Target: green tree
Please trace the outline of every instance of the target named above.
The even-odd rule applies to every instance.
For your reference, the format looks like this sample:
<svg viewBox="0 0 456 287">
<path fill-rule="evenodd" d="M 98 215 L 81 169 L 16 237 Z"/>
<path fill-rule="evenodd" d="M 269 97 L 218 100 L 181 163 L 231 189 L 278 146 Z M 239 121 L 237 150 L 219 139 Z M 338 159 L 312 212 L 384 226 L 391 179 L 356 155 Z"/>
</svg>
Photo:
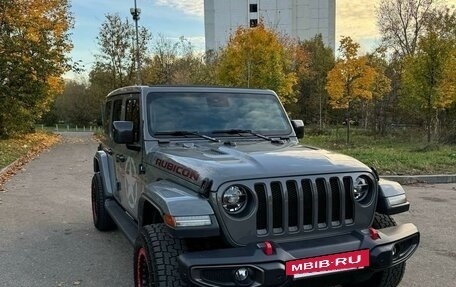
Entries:
<svg viewBox="0 0 456 287">
<path fill-rule="evenodd" d="M 100 52 L 97 56 L 97 61 L 94 69 L 98 70 L 102 70 L 109 73 L 109 78 L 103 79 L 110 83 L 112 89 L 136 83 L 135 82 L 135 49 L 134 40 L 135 34 L 134 29 L 128 19 L 122 20 L 118 14 L 107 14 L 105 22 L 102 23 L 97 39 Z M 139 49 L 140 61 L 144 61 L 148 50 L 147 46 L 151 36 L 149 31 L 145 27 L 140 27 L 139 36 Z"/>
<path fill-rule="evenodd" d="M 416 54 L 405 59 L 403 76 L 404 94 L 401 102 L 408 107 L 413 107 L 425 115 L 427 130 L 427 141 L 430 142 L 433 130 L 437 129 L 439 120 L 439 112 L 452 105 L 456 100 L 456 77 L 453 75 L 456 68 L 456 41 L 455 34 L 456 18 L 452 11 L 447 10 L 438 13 L 436 17 L 429 19 L 426 34 L 419 39 L 418 48 Z"/>
<path fill-rule="evenodd" d="M 307 72 L 300 75 L 299 80 L 300 98 L 298 102 L 300 109 L 301 116 L 307 121 L 314 122 L 318 122 L 321 130 L 323 128 L 328 108 L 328 95 L 325 89 L 327 81 L 327 73 L 333 68 L 335 63 L 334 54 L 331 48 L 325 46 L 321 34 L 319 34 L 313 38 L 300 43 L 298 48 L 308 55 L 307 64 Z"/>
<path fill-rule="evenodd" d="M 203 64 L 202 58 L 197 55 L 191 42 L 181 36 L 178 41 L 174 41 L 166 37 L 162 34 L 159 34 L 158 38 L 152 43 L 152 55 L 147 64 L 145 70 L 146 77 L 148 82 L 154 84 L 193 84 L 193 77 Z"/>
<path fill-rule="evenodd" d="M 67 55 L 72 47 L 69 36 L 69 32 L 74 22 L 69 10 L 69 2 L 65 0 L 21 0 L 11 1 L 1 0 L 0 5 L 0 137 L 5 137 L 15 132 L 23 132 L 33 129 L 33 125 L 49 108 L 54 97 L 61 92 L 63 85 L 60 76 L 71 68 L 69 59 Z"/>
<path fill-rule="evenodd" d="M 94 124 L 99 120 L 100 114 L 100 105 L 97 103 L 95 98 L 90 94 L 86 84 L 70 80 L 65 83 L 65 87 L 63 93 L 57 97 L 55 105 L 59 120 L 63 120 L 67 123 L 75 124 L 80 126 Z"/>
<path fill-rule="evenodd" d="M 239 27 L 231 37 L 226 47 L 221 51 L 217 68 L 217 79 L 220 84 L 229 86 L 259 88 L 268 88 L 276 91 L 284 104 L 290 104 L 296 102 L 296 92 L 294 87 L 297 83 L 297 78 L 294 65 L 293 58 L 296 52 L 295 47 L 282 41 L 277 33 L 268 29 L 261 22 L 256 28 L 249 28 Z"/>
<path fill-rule="evenodd" d="M 368 65 L 368 57 L 358 55 L 359 44 L 355 42 L 349 37 L 343 37 L 340 42 L 339 51 L 342 57 L 337 60 L 335 66 L 328 74 L 326 89 L 329 95 L 332 107 L 338 109 L 346 109 L 347 113 L 346 119 L 347 133 L 347 143 L 350 143 L 351 110 L 354 103 L 360 100 L 371 100 L 373 95 L 373 85 L 377 75 L 375 69 Z"/>
<path fill-rule="evenodd" d="M 370 119 L 373 125 L 374 131 L 384 134 L 386 130 L 387 120 L 387 114 L 386 114 L 389 103 L 389 96 L 392 90 L 392 82 L 386 73 L 389 67 L 389 63 L 386 59 L 386 52 L 384 48 L 379 48 L 373 53 L 368 56 L 368 64 L 376 71 L 375 78 L 372 88 L 372 100 L 364 101 L 363 118 L 363 124 L 366 129 Z"/>
</svg>

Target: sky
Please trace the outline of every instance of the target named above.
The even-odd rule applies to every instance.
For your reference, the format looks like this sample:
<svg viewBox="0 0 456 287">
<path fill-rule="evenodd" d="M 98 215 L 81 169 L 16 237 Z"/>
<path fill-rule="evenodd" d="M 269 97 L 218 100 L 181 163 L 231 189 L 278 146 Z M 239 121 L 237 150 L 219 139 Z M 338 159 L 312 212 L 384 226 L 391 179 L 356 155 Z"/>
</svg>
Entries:
<svg viewBox="0 0 456 287">
<path fill-rule="evenodd" d="M 204 13 L 203 0 L 136 0 L 141 12 L 139 24 L 149 29 L 154 37 L 161 34 L 170 39 L 177 39 L 182 36 L 189 40 L 198 50 L 204 51 Z M 100 28 L 105 19 L 106 14 L 118 13 L 123 19 L 127 18 L 131 22 L 130 8 L 134 7 L 134 0 L 71 0 L 71 10 L 75 19 L 75 27 L 71 32 L 71 36 L 74 46 L 70 56 L 75 61 L 81 61 L 86 71 L 89 71 L 95 60 L 94 56 L 98 54 L 97 37 Z M 380 0 L 367 1 L 363 0 L 336 0 L 336 44 L 342 36 L 349 36 L 361 44 L 361 48 L 368 51 L 378 43 L 380 38 L 376 23 L 375 10 Z M 64 76 L 67 78 L 76 78 L 81 77 L 70 72 Z M 447 0 L 447 4 L 456 5 L 456 0 Z"/>
</svg>

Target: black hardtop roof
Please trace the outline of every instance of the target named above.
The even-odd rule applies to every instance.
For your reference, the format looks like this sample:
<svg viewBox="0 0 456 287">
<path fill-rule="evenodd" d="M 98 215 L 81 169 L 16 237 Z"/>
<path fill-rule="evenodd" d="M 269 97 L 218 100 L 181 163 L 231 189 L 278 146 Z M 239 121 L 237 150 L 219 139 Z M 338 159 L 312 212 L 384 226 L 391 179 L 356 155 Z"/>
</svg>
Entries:
<svg viewBox="0 0 456 287">
<path fill-rule="evenodd" d="M 275 94 L 272 90 L 264 89 L 242 88 L 225 87 L 217 86 L 194 86 L 190 85 L 186 86 L 182 85 L 178 85 L 148 86 L 143 85 L 141 86 L 130 86 L 119 88 L 109 93 L 107 97 L 124 94 L 136 93 L 163 92 L 209 92 L 232 93 L 260 93 Z"/>
</svg>

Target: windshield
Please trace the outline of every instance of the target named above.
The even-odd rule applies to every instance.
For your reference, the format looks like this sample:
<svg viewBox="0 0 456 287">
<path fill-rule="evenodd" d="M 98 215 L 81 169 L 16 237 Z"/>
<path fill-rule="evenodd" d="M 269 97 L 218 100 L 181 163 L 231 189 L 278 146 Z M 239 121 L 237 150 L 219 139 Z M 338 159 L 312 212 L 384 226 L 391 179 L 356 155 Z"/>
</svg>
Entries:
<svg viewBox="0 0 456 287">
<path fill-rule="evenodd" d="M 175 92 L 157 93 L 149 93 L 147 102 L 148 112 L 148 121 L 149 131 L 152 135 L 156 133 L 163 133 L 177 131 L 196 131 L 202 133 L 210 133 L 214 131 L 238 129 L 255 131 L 264 134 L 289 134 L 291 130 L 287 117 L 282 107 L 274 95 L 266 94 L 214 93 L 199 93 Z"/>
</svg>

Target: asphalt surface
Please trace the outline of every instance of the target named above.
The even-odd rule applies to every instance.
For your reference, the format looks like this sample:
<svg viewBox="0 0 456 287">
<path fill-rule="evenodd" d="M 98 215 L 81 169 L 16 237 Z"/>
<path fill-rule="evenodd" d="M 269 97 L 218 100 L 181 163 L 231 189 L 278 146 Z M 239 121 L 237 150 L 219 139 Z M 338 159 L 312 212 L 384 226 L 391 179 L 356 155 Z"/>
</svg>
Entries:
<svg viewBox="0 0 456 287">
<path fill-rule="evenodd" d="M 0 286 L 28 287 L 55 286 L 132 286 L 133 279 L 132 270 L 132 260 L 133 248 L 120 232 L 101 233 L 95 230 L 92 223 L 90 191 L 91 177 L 93 173 L 93 158 L 97 145 L 91 138 L 90 133 L 72 133 L 63 135 L 63 142 L 31 162 L 17 175 L 6 184 L 7 193 L 0 193 Z"/>
<path fill-rule="evenodd" d="M 92 224 L 90 196 L 90 184 L 92 173 L 92 158 L 97 145 L 91 138 L 90 133 L 72 133 L 63 135 L 63 141 L 30 163 L 17 175 L 6 184 L 6 193 L 0 192 L 0 286 L 38 287 L 55 286 L 133 286 L 132 263 L 132 247 L 119 231 L 104 233 L 96 231 Z M 452 287 L 456 285 L 456 249 L 455 245 L 456 227 L 456 215 L 454 211 L 456 204 L 456 184 L 405 186 L 412 205 L 411 211 L 394 217 L 399 223 L 414 222 L 422 233 L 421 245 L 416 253 L 408 263 L 405 278 L 399 287 L 424 286 Z"/>
</svg>

